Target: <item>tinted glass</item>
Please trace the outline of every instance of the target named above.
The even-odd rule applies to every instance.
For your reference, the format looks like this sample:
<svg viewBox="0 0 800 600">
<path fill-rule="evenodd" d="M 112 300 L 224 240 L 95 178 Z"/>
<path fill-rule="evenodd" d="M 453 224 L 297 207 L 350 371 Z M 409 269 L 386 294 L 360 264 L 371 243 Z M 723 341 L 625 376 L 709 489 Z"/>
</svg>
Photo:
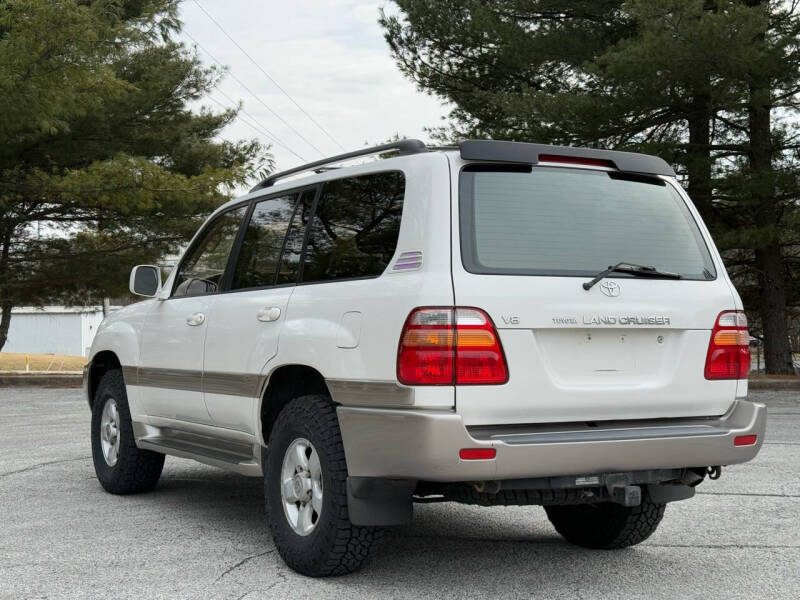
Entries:
<svg viewBox="0 0 800 600">
<path fill-rule="evenodd" d="M 480 273 L 537 274 L 589 276 L 619 262 L 631 262 L 681 274 L 686 279 L 713 279 L 716 275 L 712 261 L 695 222 L 682 199 L 672 187 L 657 179 L 632 178 L 601 171 L 559 168 L 534 168 L 529 172 L 463 171 L 461 177 L 462 257 L 467 270 Z"/>
<path fill-rule="evenodd" d="M 401 219 L 404 193 L 404 175 L 399 172 L 389 172 L 333 181 L 325 184 L 316 209 L 305 254 L 302 279 L 306 282 L 377 276 L 384 271 L 396 249 Z"/>
<path fill-rule="evenodd" d="M 297 208 L 286 239 L 280 269 L 277 275 L 277 285 L 296 283 L 306 228 L 310 217 L 316 190 L 309 190 L 301 194 Z"/>
<path fill-rule="evenodd" d="M 219 215 L 205 230 L 198 243 L 189 252 L 180 265 L 176 278 L 176 286 L 172 297 L 216 293 L 220 288 L 231 249 L 246 211 L 246 205 L 237 209 Z"/>
<path fill-rule="evenodd" d="M 231 289 L 237 289 L 270 286 L 274 284 L 281 251 L 295 206 L 296 194 L 257 202 L 255 206 L 250 220 L 246 229 L 235 267 Z"/>
</svg>

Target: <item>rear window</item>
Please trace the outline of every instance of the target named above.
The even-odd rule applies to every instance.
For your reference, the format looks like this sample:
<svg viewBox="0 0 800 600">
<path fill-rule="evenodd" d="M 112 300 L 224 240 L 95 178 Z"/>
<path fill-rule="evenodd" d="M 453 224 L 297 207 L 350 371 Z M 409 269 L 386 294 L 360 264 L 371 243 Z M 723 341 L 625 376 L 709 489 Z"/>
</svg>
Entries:
<svg viewBox="0 0 800 600">
<path fill-rule="evenodd" d="M 661 179 L 621 175 L 613 172 L 547 167 L 498 170 L 486 164 L 464 168 L 460 177 L 460 206 L 462 257 L 465 268 L 472 273 L 573 276 L 592 276 L 611 265 L 624 261 L 678 273 L 685 279 L 708 280 L 717 277 L 714 265 L 696 223 L 678 193 Z"/>
</svg>

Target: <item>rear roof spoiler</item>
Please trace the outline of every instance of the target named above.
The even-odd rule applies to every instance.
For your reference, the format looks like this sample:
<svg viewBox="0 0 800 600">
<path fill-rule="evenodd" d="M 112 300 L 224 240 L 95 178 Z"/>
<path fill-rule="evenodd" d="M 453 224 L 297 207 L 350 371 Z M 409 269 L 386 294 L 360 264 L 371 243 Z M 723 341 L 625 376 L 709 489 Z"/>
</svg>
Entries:
<svg viewBox="0 0 800 600">
<path fill-rule="evenodd" d="M 644 154 L 586 148 L 491 140 L 467 140 L 459 144 L 461 159 L 472 160 L 530 164 L 538 164 L 540 155 L 555 155 L 572 158 L 611 161 L 619 171 L 650 175 L 659 175 L 675 177 L 676 173 L 668 163 L 659 157 Z"/>
</svg>

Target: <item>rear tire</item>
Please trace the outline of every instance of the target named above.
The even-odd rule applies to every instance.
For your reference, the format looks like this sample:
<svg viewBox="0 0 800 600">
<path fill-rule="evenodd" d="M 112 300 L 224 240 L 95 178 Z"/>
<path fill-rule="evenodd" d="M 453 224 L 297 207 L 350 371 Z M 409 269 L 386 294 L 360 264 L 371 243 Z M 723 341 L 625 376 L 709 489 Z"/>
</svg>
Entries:
<svg viewBox="0 0 800 600">
<path fill-rule="evenodd" d="M 105 490 L 114 494 L 131 494 L 149 491 L 156 485 L 162 471 L 165 457 L 163 454 L 138 448 L 135 443 L 124 381 L 120 370 L 116 369 L 109 371 L 102 377 L 92 403 L 91 437 L 93 462 L 98 480 Z"/>
<path fill-rule="evenodd" d="M 373 544 L 380 535 L 380 530 L 374 527 L 355 526 L 350 522 L 347 503 L 347 470 L 342 440 L 335 408 L 328 397 L 310 394 L 293 400 L 282 409 L 271 431 L 265 468 L 265 495 L 269 525 L 278 552 L 289 567 L 306 576 L 319 577 L 351 573 L 361 567 L 368 557 Z"/>
<path fill-rule="evenodd" d="M 640 506 L 629 507 L 609 502 L 593 504 L 565 505 L 545 506 L 545 512 L 558 533 L 571 543 L 591 549 L 619 549 L 639 544 L 655 532 L 664 514 L 665 504 L 654 503 L 645 491 Z"/>
</svg>

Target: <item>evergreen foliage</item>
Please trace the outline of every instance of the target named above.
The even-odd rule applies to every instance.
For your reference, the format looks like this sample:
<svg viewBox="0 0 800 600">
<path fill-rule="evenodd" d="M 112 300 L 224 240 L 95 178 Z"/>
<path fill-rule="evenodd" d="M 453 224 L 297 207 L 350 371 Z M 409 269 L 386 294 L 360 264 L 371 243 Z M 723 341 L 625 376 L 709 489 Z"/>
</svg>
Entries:
<svg viewBox="0 0 800 600">
<path fill-rule="evenodd" d="M 61 302 L 81 304 L 127 293 L 127 274 L 133 264 L 154 262 L 184 244 L 204 217 L 250 177 L 264 174 L 273 164 L 266 148 L 254 141 L 226 142 L 216 136 L 236 115 L 236 109 L 220 113 L 190 110 L 190 103 L 201 100 L 222 74 L 201 65 L 194 52 L 173 39 L 181 27 L 177 17 L 178 0 L 0 0 L 0 217 L 0 349 L 5 342 L 13 305 Z"/>
<path fill-rule="evenodd" d="M 800 136 L 797 120 L 800 103 L 800 14 L 796 0 L 395 0 L 400 13 L 381 15 L 386 38 L 401 70 L 422 89 L 453 103 L 448 125 L 435 131 L 443 141 L 478 137 L 635 150 L 658 154 L 673 163 L 715 237 L 751 315 L 751 332 L 763 334 L 767 372 L 777 374 L 793 373 L 788 324 L 800 316 Z"/>
</svg>

